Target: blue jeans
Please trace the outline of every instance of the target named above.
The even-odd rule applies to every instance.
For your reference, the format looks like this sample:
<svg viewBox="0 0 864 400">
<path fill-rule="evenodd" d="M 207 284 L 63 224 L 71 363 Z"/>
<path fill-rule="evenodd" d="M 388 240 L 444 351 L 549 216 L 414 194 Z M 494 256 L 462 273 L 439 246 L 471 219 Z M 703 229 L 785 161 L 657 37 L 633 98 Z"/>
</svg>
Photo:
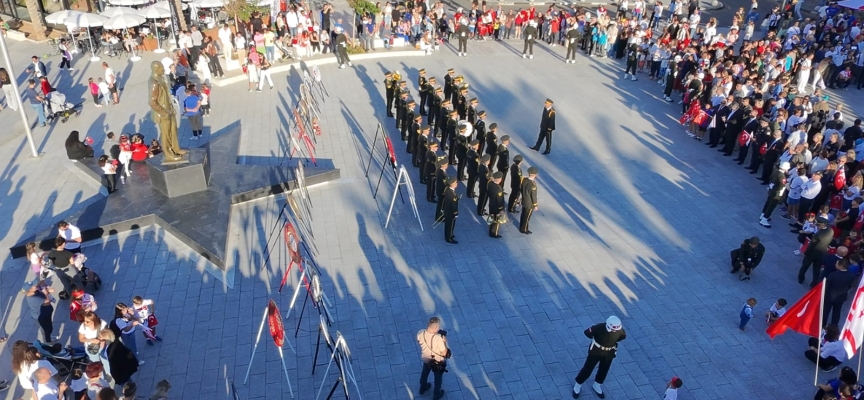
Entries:
<svg viewBox="0 0 864 400">
<path fill-rule="evenodd" d="M 137 355 L 138 354 L 135 336 L 135 331 L 138 329 L 134 329 L 127 333 L 122 333 L 121 338 L 122 343 L 131 351 Z"/>
<path fill-rule="evenodd" d="M 740 320 L 739 329 L 743 330 L 744 329 L 751 318 L 747 316 L 742 314 L 740 318 Z"/>
<path fill-rule="evenodd" d="M 275 61 L 275 46 L 265 46 L 266 55 L 267 59 L 271 61 Z"/>
<path fill-rule="evenodd" d="M 38 120 L 39 124 L 44 126 L 46 123 L 46 118 L 44 110 L 44 106 L 40 103 L 30 103 L 31 107 L 33 107 L 36 111 L 38 116 Z"/>
<path fill-rule="evenodd" d="M 431 371 L 434 376 L 434 382 L 432 396 L 433 396 L 441 391 L 442 381 L 444 371 L 432 372 L 431 368 L 431 363 L 424 363 L 422 368 L 420 380 L 421 388 L 422 389 L 428 385 L 428 376 Z"/>
</svg>

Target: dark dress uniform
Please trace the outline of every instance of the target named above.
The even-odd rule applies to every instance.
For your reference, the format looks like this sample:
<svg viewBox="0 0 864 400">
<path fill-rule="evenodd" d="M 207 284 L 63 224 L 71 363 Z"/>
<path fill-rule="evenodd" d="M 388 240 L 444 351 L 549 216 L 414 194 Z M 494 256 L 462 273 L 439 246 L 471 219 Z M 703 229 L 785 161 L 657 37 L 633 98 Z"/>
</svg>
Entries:
<svg viewBox="0 0 864 400">
<path fill-rule="evenodd" d="M 457 134 L 457 122 L 456 116 L 450 116 L 447 120 L 446 127 L 443 134 L 441 139 L 442 143 L 447 142 L 449 147 L 444 149 L 448 152 L 448 156 L 450 163 L 455 165 L 455 150 L 454 146 Z"/>
<path fill-rule="evenodd" d="M 727 119 L 726 128 L 723 135 L 724 147 L 720 150 L 727 156 L 731 156 L 733 152 L 735 145 L 737 142 L 737 137 L 749 117 L 747 112 L 742 108 L 737 109 L 739 110 L 731 111 Z"/>
<path fill-rule="evenodd" d="M 537 141 L 532 149 L 539 152 L 540 147 L 544 140 L 546 141 L 546 145 L 544 153 L 545 154 L 551 153 L 552 133 L 555 129 L 555 109 L 550 105 L 548 109 L 544 108 L 541 117 L 541 121 L 540 130 Z"/>
<path fill-rule="evenodd" d="M 486 154 L 489 154 L 491 156 L 490 167 L 496 165 L 498 145 L 497 141 L 497 137 L 496 133 L 491 129 L 486 135 Z"/>
<path fill-rule="evenodd" d="M 393 117 L 392 109 L 393 107 L 393 103 L 395 95 L 396 83 L 391 77 L 387 77 L 384 82 L 385 86 L 386 97 L 387 115 L 389 117 Z"/>
<path fill-rule="evenodd" d="M 799 284 L 804 282 L 807 270 L 812 266 L 813 270 L 812 275 L 811 287 L 817 284 L 821 266 L 822 266 L 822 261 L 828 253 L 828 249 L 833 239 L 833 231 L 830 227 L 824 226 L 812 236 L 811 241 L 804 253 L 804 257 L 802 261 L 802 265 L 799 270 L 798 279 Z"/>
<path fill-rule="evenodd" d="M 456 144 L 456 149 L 457 173 L 456 178 L 459 182 L 466 179 L 464 175 L 466 164 L 467 158 L 468 144 L 468 138 L 460 133 L 457 135 Z"/>
<path fill-rule="evenodd" d="M 468 103 L 467 102 L 466 93 L 460 92 L 458 96 L 457 95 L 456 102 L 454 108 L 456 109 L 459 116 L 459 120 L 464 120 L 466 119 Z"/>
<path fill-rule="evenodd" d="M 426 106 L 429 94 L 429 87 L 427 78 L 424 76 L 419 76 L 418 81 L 418 87 L 420 100 L 419 111 L 419 115 L 426 115 Z"/>
<path fill-rule="evenodd" d="M 765 185 L 769 182 L 769 178 L 779 158 L 783 151 L 784 145 L 784 141 L 781 139 L 772 139 L 768 143 L 767 149 L 766 153 L 762 157 L 763 172 L 760 178 Z"/>
<path fill-rule="evenodd" d="M 522 181 L 522 171 L 520 167 L 519 163 L 515 162 L 510 166 L 510 185 L 511 191 L 509 195 L 507 207 L 508 212 L 514 213 L 515 211 L 516 200 L 518 199 L 520 194 Z"/>
<path fill-rule="evenodd" d="M 478 178 L 479 158 L 478 152 L 472 148 L 467 150 L 465 160 L 465 167 L 468 173 L 468 177 L 466 185 L 466 191 L 469 198 L 475 197 L 474 188 Z"/>
<path fill-rule="evenodd" d="M 477 110 L 475 105 L 469 103 L 469 105 L 467 111 L 467 120 L 472 126 L 475 125 L 477 118 Z"/>
<path fill-rule="evenodd" d="M 414 107 L 406 104 L 405 109 L 402 116 L 403 117 L 400 130 L 401 140 L 407 141 L 409 136 L 409 130 L 414 120 L 415 114 Z"/>
<path fill-rule="evenodd" d="M 437 203 L 436 208 L 435 219 L 437 220 L 441 218 L 443 214 L 443 201 L 442 201 L 444 192 L 447 187 L 446 183 L 448 176 L 446 170 L 441 169 L 439 165 L 435 173 L 435 193 L 439 200 Z"/>
<path fill-rule="evenodd" d="M 434 189 L 436 167 L 436 163 L 438 158 L 437 154 L 434 150 L 430 149 L 426 151 L 425 163 L 421 173 L 425 176 L 425 181 L 427 189 L 426 194 L 427 201 L 432 202 L 436 202 L 435 190 Z"/>
<path fill-rule="evenodd" d="M 566 55 L 565 60 L 575 62 L 575 58 L 577 51 L 577 44 L 580 38 L 580 34 L 578 30 L 574 28 L 569 30 L 566 35 L 567 42 L 567 46 L 568 46 Z"/>
<path fill-rule="evenodd" d="M 492 180 L 489 180 L 487 187 L 488 205 L 489 203 L 488 209 L 489 215 L 493 217 L 493 221 L 489 226 L 489 237 L 500 238 L 499 231 L 500 225 L 498 221 L 498 218 L 501 212 L 504 211 L 505 203 L 502 188 Z"/>
<path fill-rule="evenodd" d="M 469 31 L 467 24 L 460 24 L 460 25 L 455 32 L 457 36 L 458 42 L 458 53 L 467 53 L 467 46 Z"/>
<path fill-rule="evenodd" d="M 416 146 L 412 155 L 412 165 L 416 167 L 421 167 L 422 172 L 422 167 L 423 159 L 428 149 L 427 144 L 430 137 L 426 135 L 420 134 L 416 143 Z M 425 183 L 425 178 L 421 171 L 421 183 Z M 429 128 L 427 126 L 423 128 Z"/>
<path fill-rule="evenodd" d="M 486 125 L 483 116 L 479 116 L 475 124 L 474 123 L 475 138 L 479 141 L 478 154 L 484 154 L 483 152 L 486 142 Z"/>
<path fill-rule="evenodd" d="M 728 105 L 723 105 L 718 108 L 713 117 L 714 123 L 714 127 L 709 129 L 709 141 L 708 143 L 711 148 L 717 147 L 724 132 L 726 127 L 726 120 L 731 110 Z"/>
<path fill-rule="evenodd" d="M 742 275 L 742 280 L 744 279 L 748 279 L 751 272 L 760 264 L 765 253 L 765 246 L 759 242 L 757 237 L 745 239 L 742 243 L 740 248 L 732 250 L 730 253 L 732 270 L 729 273 L 734 273 L 739 272 L 743 267 L 743 272 L 748 276 L 745 278 Z M 750 244 L 756 244 L 755 248 Z"/>
<path fill-rule="evenodd" d="M 431 99 L 429 109 L 427 116 L 427 124 L 434 127 L 439 113 L 440 113 L 442 99 L 437 93 L 433 93 L 433 95 L 431 95 Z"/>
<path fill-rule="evenodd" d="M 497 171 L 503 173 L 502 184 L 503 185 L 507 178 L 508 169 L 510 164 L 509 149 L 503 143 L 498 146 L 497 151 L 497 158 L 496 165 Z M 503 142 L 503 136 L 502 139 Z"/>
<path fill-rule="evenodd" d="M 537 206 L 537 187 L 535 181 L 529 178 L 523 178 L 520 190 L 522 197 L 522 208 L 520 218 L 519 232 L 526 234 L 530 234 L 532 233 L 529 229 L 529 223 L 535 207 Z"/>
<path fill-rule="evenodd" d="M 487 195 L 488 185 L 490 183 L 489 174 L 489 169 L 487 165 L 483 164 L 482 159 L 477 169 L 477 173 L 479 192 L 477 206 L 477 213 L 479 216 L 483 216 L 485 211 L 486 203 L 488 199 L 488 193 Z"/>
<path fill-rule="evenodd" d="M 455 75 L 448 70 L 448 74 L 444 78 L 445 81 L 443 91 L 444 89 L 444 99 L 450 99 L 454 88 L 454 81 Z"/>
<path fill-rule="evenodd" d="M 533 47 L 538 31 L 536 27 L 529 24 L 523 31 L 524 38 L 523 54 L 522 52 L 523 58 L 527 55 L 533 56 Z"/>
<path fill-rule="evenodd" d="M 774 171 L 771 177 L 771 183 L 769 187 L 767 198 L 762 210 L 762 213 L 765 219 L 770 218 L 774 210 L 783 197 L 786 187 L 786 177 L 785 172 L 778 167 Z"/>
<path fill-rule="evenodd" d="M 411 127 L 408 132 L 408 139 L 406 145 L 406 152 L 413 154 L 417 146 L 417 142 L 419 138 L 420 134 L 421 124 L 422 119 L 419 115 L 415 115 L 414 121 L 411 125 Z"/>
<path fill-rule="evenodd" d="M 451 95 L 449 99 L 454 108 L 458 113 L 457 104 L 458 97 L 461 92 L 461 87 L 463 83 L 463 79 L 461 76 L 454 79 L 454 86 Z"/>
<path fill-rule="evenodd" d="M 595 367 L 599 363 L 598 371 L 595 377 L 595 382 L 601 384 L 604 382 L 613 361 L 616 356 L 618 343 L 626 338 L 626 334 L 623 328 L 610 332 L 607 328 L 607 323 L 600 323 L 590 327 L 584 331 L 584 335 L 592 340 L 588 350 L 588 354 L 582 368 L 575 379 L 577 384 L 583 384 L 588 378 Z"/>
<path fill-rule="evenodd" d="M 749 149 L 755 141 L 751 135 L 750 144 L 745 142 L 744 146 L 739 144 L 739 150 L 738 155 L 735 160 L 739 165 L 743 164 L 746 159 L 747 153 Z M 742 129 L 752 135 L 756 132 L 756 130 L 760 125 L 759 120 L 755 117 L 750 116 Z"/>
<path fill-rule="evenodd" d="M 401 130 L 402 123 L 404 119 L 403 113 L 405 113 L 408 101 L 407 96 L 402 97 L 400 93 L 400 96 L 396 103 L 396 128 Z"/>
<path fill-rule="evenodd" d="M 755 174 L 761 164 L 762 160 L 761 148 L 768 143 L 771 139 L 769 127 L 760 125 L 760 124 L 753 133 L 753 142 L 750 147 L 751 149 L 751 156 L 750 165 L 746 168 L 751 171 L 751 174 Z"/>
<path fill-rule="evenodd" d="M 445 132 L 450 110 L 442 104 L 442 106 L 435 122 L 436 124 L 436 130 L 435 134 L 441 138 L 441 142 L 442 146 L 446 146 L 446 139 Z"/>
<path fill-rule="evenodd" d="M 443 202 L 444 234 L 446 242 L 456 244 L 454 233 L 456 219 L 458 216 L 458 203 L 459 199 L 454 190 L 449 187 L 446 187 L 443 194 Z"/>
</svg>

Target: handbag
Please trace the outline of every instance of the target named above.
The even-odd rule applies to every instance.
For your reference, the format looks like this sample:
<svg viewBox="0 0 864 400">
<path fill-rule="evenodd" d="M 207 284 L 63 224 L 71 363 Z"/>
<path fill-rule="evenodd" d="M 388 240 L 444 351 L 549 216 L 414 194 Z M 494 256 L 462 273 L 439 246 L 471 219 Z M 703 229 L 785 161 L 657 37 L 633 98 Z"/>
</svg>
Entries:
<svg viewBox="0 0 864 400">
<path fill-rule="evenodd" d="M 92 343 L 88 343 L 86 346 L 86 352 L 91 355 L 98 355 L 100 352 L 100 345 L 98 344 Z"/>
</svg>

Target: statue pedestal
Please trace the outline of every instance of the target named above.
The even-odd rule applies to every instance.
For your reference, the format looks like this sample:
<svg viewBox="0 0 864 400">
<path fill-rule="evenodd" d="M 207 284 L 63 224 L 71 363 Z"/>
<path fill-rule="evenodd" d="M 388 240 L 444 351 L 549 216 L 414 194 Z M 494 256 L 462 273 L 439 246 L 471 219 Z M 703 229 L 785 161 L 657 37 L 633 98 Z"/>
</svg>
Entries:
<svg viewBox="0 0 864 400">
<path fill-rule="evenodd" d="M 210 178 L 210 164 L 209 145 L 205 148 L 199 148 L 189 149 L 187 154 L 183 156 L 183 161 L 177 162 L 165 162 L 162 154 L 147 160 L 147 165 L 152 187 L 166 196 L 171 198 L 207 190 Z"/>
</svg>

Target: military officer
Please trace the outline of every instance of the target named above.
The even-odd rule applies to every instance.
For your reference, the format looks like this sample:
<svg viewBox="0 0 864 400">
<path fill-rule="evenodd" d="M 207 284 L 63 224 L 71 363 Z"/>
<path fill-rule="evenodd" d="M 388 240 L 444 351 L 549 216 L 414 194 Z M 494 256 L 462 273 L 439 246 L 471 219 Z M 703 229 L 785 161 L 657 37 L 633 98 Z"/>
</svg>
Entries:
<svg viewBox="0 0 864 400">
<path fill-rule="evenodd" d="M 417 141 L 415 149 L 412 155 L 412 165 L 421 168 L 421 183 L 425 183 L 425 177 L 422 173 L 422 163 L 428 149 L 428 142 L 435 139 L 430 137 L 430 132 L 431 128 L 427 125 L 423 125 L 420 130 L 420 134 Z"/>
<path fill-rule="evenodd" d="M 343 69 L 347 66 L 352 66 L 349 56 L 347 52 L 347 46 L 351 44 L 352 40 L 345 34 L 342 27 L 337 25 L 334 29 L 334 31 L 336 34 L 335 38 L 333 39 L 333 43 L 336 49 L 337 60 L 340 65 L 339 68 Z"/>
<path fill-rule="evenodd" d="M 467 48 L 468 38 L 469 32 L 467 19 L 463 18 L 455 32 L 458 40 L 458 56 L 467 56 Z"/>
<path fill-rule="evenodd" d="M 427 101 L 426 94 L 427 96 L 427 89 L 428 81 L 426 77 L 426 70 L 421 68 L 418 72 L 418 87 L 420 103 L 419 115 L 426 115 L 425 105 Z"/>
<path fill-rule="evenodd" d="M 421 133 L 422 120 L 423 116 L 419 114 L 416 114 L 410 129 L 409 128 L 406 152 L 413 154 L 416 148 L 419 137 Z"/>
<path fill-rule="evenodd" d="M 476 123 L 477 115 L 477 108 L 479 101 L 476 97 L 469 100 L 469 105 L 467 111 L 467 121 L 472 124 L 472 126 Z"/>
<path fill-rule="evenodd" d="M 397 94 L 403 92 L 408 92 L 410 97 L 410 91 L 407 86 L 407 81 L 402 80 L 398 80 L 398 88 L 396 92 Z"/>
<path fill-rule="evenodd" d="M 457 99 L 463 85 L 464 79 L 461 75 L 454 78 L 453 87 L 450 98 L 451 104 L 455 107 L 457 103 Z"/>
<path fill-rule="evenodd" d="M 401 128 L 404 117 L 403 114 L 406 110 L 405 109 L 409 100 L 408 97 L 409 94 L 407 90 L 403 91 L 398 91 L 399 96 L 396 105 L 396 128 L 401 131 Z"/>
<path fill-rule="evenodd" d="M 530 20 L 528 26 L 523 30 L 524 40 L 524 44 L 522 56 L 523 60 L 526 56 L 530 59 L 533 59 L 533 45 L 538 33 L 537 24 L 536 20 Z"/>
<path fill-rule="evenodd" d="M 500 222 L 503 217 L 505 206 L 504 195 L 501 186 L 504 175 L 501 171 L 493 173 L 491 181 L 487 184 L 488 210 L 492 222 L 489 227 L 489 236 L 495 238 L 500 238 L 503 237 L 499 234 Z"/>
<path fill-rule="evenodd" d="M 490 166 L 495 165 L 497 157 L 498 144 L 497 139 L 497 123 L 493 123 L 489 125 L 489 131 L 486 135 L 486 148 L 485 152 L 491 156 Z"/>
<path fill-rule="evenodd" d="M 426 153 L 424 166 L 421 170 L 421 174 L 425 176 L 426 192 L 427 201 L 434 203 L 436 202 L 434 187 L 434 181 L 436 169 L 436 165 L 438 157 L 437 152 L 439 148 L 438 142 L 431 138 L 427 146 L 428 148 Z"/>
<path fill-rule="evenodd" d="M 392 79 L 392 72 L 385 72 L 385 79 L 384 81 L 386 97 L 387 115 L 389 117 L 393 117 L 392 108 L 395 95 L 395 90 L 397 86 L 396 82 Z"/>
<path fill-rule="evenodd" d="M 518 199 L 520 195 L 522 176 L 521 163 L 524 158 L 520 155 L 513 156 L 513 163 L 510 167 L 510 185 L 511 191 L 508 199 L 507 210 L 511 213 L 515 213 L 516 200 Z"/>
<path fill-rule="evenodd" d="M 470 198 L 475 198 L 474 188 L 478 178 L 478 174 L 479 162 L 480 164 L 478 149 L 480 141 L 475 139 L 469 143 L 469 148 L 466 153 L 466 160 L 465 167 L 468 173 L 468 177 L 466 187 L 467 196 Z"/>
<path fill-rule="evenodd" d="M 436 207 L 435 219 L 438 220 L 442 218 L 443 202 L 443 194 L 446 187 L 446 182 L 448 178 L 447 170 L 449 166 L 449 162 L 445 157 L 437 161 L 437 169 L 435 172 L 435 195 L 437 196 L 438 200 Z"/>
<path fill-rule="evenodd" d="M 402 141 L 407 141 L 409 138 L 410 129 L 412 124 L 415 120 L 415 114 L 416 102 L 412 99 L 406 103 L 405 111 L 403 113 L 403 119 L 400 131 Z"/>
<path fill-rule="evenodd" d="M 577 44 L 580 38 L 580 34 L 578 30 L 576 24 L 570 26 L 566 34 L 567 51 L 565 59 L 565 63 L 576 63 L 575 58 L 577 51 Z"/>
<path fill-rule="evenodd" d="M 436 122 L 442 106 L 442 102 L 444 98 L 443 93 L 443 89 L 439 87 L 434 88 L 434 93 L 431 98 L 429 109 L 427 116 L 427 124 L 431 126 L 436 126 Z"/>
<path fill-rule="evenodd" d="M 425 116 L 429 115 L 429 111 L 431 108 L 432 100 L 435 95 L 435 91 L 436 77 L 430 77 L 427 81 L 425 89 L 425 97 L 421 99 L 421 103 L 420 108 L 421 110 L 421 114 Z"/>
<path fill-rule="evenodd" d="M 537 187 L 535 182 L 538 172 L 538 168 L 532 166 L 527 169 L 528 177 L 522 180 L 520 190 L 522 197 L 522 209 L 520 219 L 519 232 L 529 235 L 533 233 L 529 229 L 529 223 L 534 211 L 536 211 L 538 207 L 537 194 Z"/>
<path fill-rule="evenodd" d="M 457 111 L 459 116 L 459 120 L 465 120 L 467 115 L 468 103 L 467 95 L 468 91 L 467 85 L 463 85 L 460 89 L 457 99 L 456 105 L 454 106 Z"/>
<path fill-rule="evenodd" d="M 491 161 L 491 157 L 489 154 L 485 154 L 480 158 L 480 162 L 477 171 L 479 192 L 477 206 L 477 214 L 481 216 L 485 215 L 485 211 L 486 203 L 488 198 L 487 191 L 490 180 L 490 173 L 489 166 Z"/>
<path fill-rule="evenodd" d="M 458 180 L 452 177 L 447 179 L 446 186 L 443 195 L 443 208 L 444 230 L 445 242 L 452 244 L 459 244 L 455 239 L 454 231 L 456 219 L 458 216 L 458 203 L 459 199 L 455 192 L 456 187 L 458 184 Z"/>
<path fill-rule="evenodd" d="M 457 134 L 458 118 L 456 109 L 449 112 L 446 127 L 441 139 L 443 145 L 445 141 L 445 134 L 447 144 L 444 149 L 448 154 L 449 159 L 452 164 L 455 164 L 455 150 L 454 146 Z"/>
<path fill-rule="evenodd" d="M 626 334 L 622 326 L 620 319 L 616 316 L 610 316 L 605 323 L 600 323 L 592 326 L 584 331 L 584 335 L 591 340 L 587 356 L 582 368 L 575 379 L 576 382 L 573 389 L 572 396 L 575 399 L 579 397 L 581 389 L 581 385 L 587 380 L 599 362 L 599 367 L 592 388 L 598 395 L 601 399 L 605 397 L 602 386 L 617 352 L 617 347 L 618 343 L 626 338 Z"/>
<path fill-rule="evenodd" d="M 451 102 L 446 99 L 442 101 L 442 106 L 439 111 L 438 115 L 435 122 L 435 129 L 434 134 L 442 139 L 442 144 L 447 144 L 443 142 L 443 141 L 447 124 L 447 121 L 449 118 L 450 111 L 452 110 Z"/>
<path fill-rule="evenodd" d="M 465 180 L 464 171 L 465 171 L 469 139 L 467 134 L 466 126 L 460 124 L 455 146 L 457 169 L 456 179 L 459 181 Z"/>
<path fill-rule="evenodd" d="M 485 145 L 486 135 L 486 125 L 485 123 L 486 111 L 482 110 L 477 113 L 477 120 L 473 127 L 474 127 L 475 137 L 479 142 L 478 150 L 478 154 L 483 154 L 483 149 Z"/>
<path fill-rule="evenodd" d="M 445 83 L 444 86 L 444 95 L 446 99 L 450 99 L 451 97 L 454 85 L 454 80 L 456 76 L 453 68 L 447 69 L 447 74 L 444 78 Z"/>
<path fill-rule="evenodd" d="M 498 146 L 497 151 L 497 161 L 496 163 L 497 171 L 503 173 L 502 180 L 502 187 L 504 181 L 506 179 L 510 161 L 508 145 L 509 145 L 509 135 L 505 135 L 501 137 L 501 142 Z"/>
<path fill-rule="evenodd" d="M 532 148 L 532 149 L 538 152 L 545 139 L 546 142 L 545 152 L 541 153 L 545 155 L 551 153 L 552 133 L 555 128 L 555 109 L 552 107 L 553 101 L 547 98 L 545 104 L 541 119 L 540 131 L 537 142 Z"/>
</svg>

